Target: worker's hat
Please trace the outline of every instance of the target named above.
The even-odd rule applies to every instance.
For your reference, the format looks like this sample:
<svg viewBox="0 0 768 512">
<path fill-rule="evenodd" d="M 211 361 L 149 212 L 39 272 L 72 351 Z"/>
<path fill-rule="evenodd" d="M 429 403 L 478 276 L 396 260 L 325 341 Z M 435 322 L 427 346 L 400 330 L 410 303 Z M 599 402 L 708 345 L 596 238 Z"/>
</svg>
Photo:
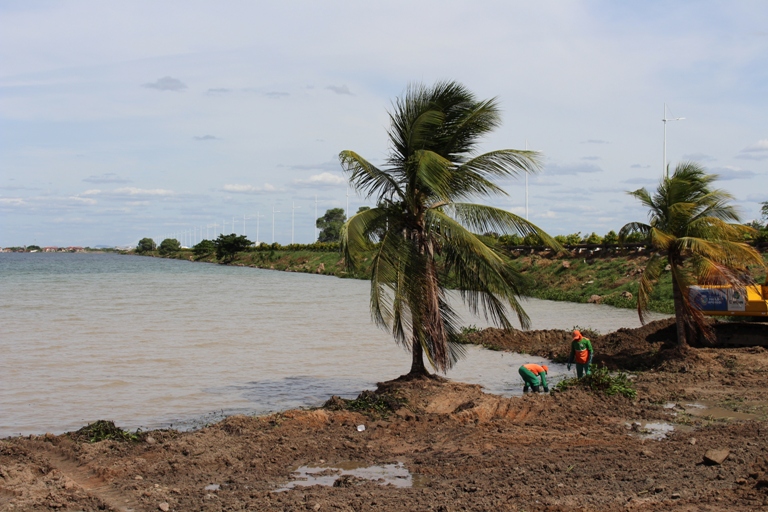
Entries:
<svg viewBox="0 0 768 512">
<path fill-rule="evenodd" d="M 544 371 L 548 373 L 548 366 L 546 365 L 541 365 L 541 366 L 544 370 Z"/>
<path fill-rule="evenodd" d="M 578 340 L 582 338 L 583 337 L 579 330 L 574 330 L 573 333 L 573 340 Z"/>
</svg>

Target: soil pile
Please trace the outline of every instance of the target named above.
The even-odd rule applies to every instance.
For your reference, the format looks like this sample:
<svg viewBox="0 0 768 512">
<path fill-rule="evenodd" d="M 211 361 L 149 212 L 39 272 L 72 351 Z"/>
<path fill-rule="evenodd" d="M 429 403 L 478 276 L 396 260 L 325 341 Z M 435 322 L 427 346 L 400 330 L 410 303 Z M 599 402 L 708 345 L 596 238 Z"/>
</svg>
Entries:
<svg viewBox="0 0 768 512">
<path fill-rule="evenodd" d="M 484 393 L 480 387 L 436 379 L 388 382 L 352 401 L 331 399 L 326 408 L 285 412 L 264 417 L 235 416 L 195 432 L 155 431 L 95 442 L 71 435 L 12 438 L 0 441 L 0 510 L 130 511 L 337 510 L 732 510 L 734 506 L 747 510 L 768 509 L 768 403 L 764 392 L 768 377 L 768 351 L 761 347 L 692 349 L 687 355 L 666 349 L 663 332 L 668 326 L 661 324 L 595 337 L 596 354 L 608 365 L 625 367 L 629 352 L 654 363 L 632 377 L 639 393 L 636 400 L 594 394 L 578 388 L 556 393 L 507 398 Z M 567 354 L 568 333 L 539 332 L 511 342 L 493 331 L 482 334 L 483 344 L 497 339 L 515 349 L 542 356 Z M 411 474 L 396 485 L 390 479 L 341 474 L 349 469 L 402 467 Z M 297 484 L 295 470 L 313 468 L 336 484 L 307 486 Z M 705 462 L 707 453 L 726 456 L 720 463 Z M 703 404 L 710 406 L 699 415 L 687 412 Z M 747 420 L 729 419 L 728 412 Z M 658 435 L 658 424 L 667 435 Z"/>
</svg>

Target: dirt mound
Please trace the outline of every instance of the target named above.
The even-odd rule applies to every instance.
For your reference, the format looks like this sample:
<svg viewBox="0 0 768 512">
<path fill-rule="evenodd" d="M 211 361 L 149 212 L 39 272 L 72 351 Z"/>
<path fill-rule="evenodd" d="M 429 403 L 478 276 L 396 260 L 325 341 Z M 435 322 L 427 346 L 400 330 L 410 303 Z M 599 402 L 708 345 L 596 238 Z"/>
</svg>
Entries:
<svg viewBox="0 0 768 512">
<path fill-rule="evenodd" d="M 677 360 L 685 360 L 688 365 L 697 352 L 682 353 L 677 349 L 675 341 L 677 337 L 674 318 L 650 322 L 642 327 L 632 329 L 623 328 L 611 333 L 590 337 L 595 350 L 594 363 L 605 365 L 612 369 L 620 369 L 634 371 L 659 368 L 662 364 Z M 560 363 L 567 361 L 570 349 L 571 331 L 557 330 L 524 331 L 513 329 L 507 331 L 500 329 L 490 328 L 467 335 L 468 342 L 494 349 L 529 354 L 550 359 Z M 712 324 L 717 336 L 718 347 L 768 345 L 768 324 L 742 323 L 717 321 Z"/>
</svg>

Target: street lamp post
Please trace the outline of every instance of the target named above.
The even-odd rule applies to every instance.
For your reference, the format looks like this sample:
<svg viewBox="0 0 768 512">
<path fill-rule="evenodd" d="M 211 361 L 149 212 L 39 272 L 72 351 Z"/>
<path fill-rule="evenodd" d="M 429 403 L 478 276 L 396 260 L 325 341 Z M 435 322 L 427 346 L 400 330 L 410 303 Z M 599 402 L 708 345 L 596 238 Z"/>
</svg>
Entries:
<svg viewBox="0 0 768 512">
<path fill-rule="evenodd" d="M 272 211 L 272 241 L 273 245 L 275 241 L 274 237 L 275 229 L 275 213 L 280 213 L 280 212 L 275 210 L 275 206 L 273 204 Z"/>
<path fill-rule="evenodd" d="M 295 216 L 295 209 L 301 208 L 296 206 L 294 201 L 292 204 L 292 217 L 291 222 L 292 220 L 291 239 L 291 244 L 294 244 L 294 236 Z"/>
<path fill-rule="evenodd" d="M 664 127 L 663 155 L 663 165 L 662 176 L 668 179 L 669 175 L 667 166 L 666 149 L 666 126 L 668 121 L 676 121 L 685 119 L 684 117 L 672 118 L 667 118 L 667 105 L 668 104 L 664 103 L 664 116 L 662 120 Z"/>
</svg>

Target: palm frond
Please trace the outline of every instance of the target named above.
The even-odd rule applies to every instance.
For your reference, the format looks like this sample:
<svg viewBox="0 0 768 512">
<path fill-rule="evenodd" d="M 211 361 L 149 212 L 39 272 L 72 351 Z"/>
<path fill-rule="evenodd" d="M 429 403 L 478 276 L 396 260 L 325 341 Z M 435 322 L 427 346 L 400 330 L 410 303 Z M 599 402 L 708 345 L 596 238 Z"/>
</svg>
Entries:
<svg viewBox="0 0 768 512">
<path fill-rule="evenodd" d="M 452 205 L 457 220 L 471 231 L 481 233 L 490 231 L 507 234 L 519 234 L 523 236 L 531 234 L 538 236 L 544 245 L 557 251 L 564 250 L 561 245 L 539 227 L 525 219 L 508 211 L 484 205 L 465 203 L 456 203 Z"/>
<path fill-rule="evenodd" d="M 387 173 L 379 169 L 356 153 L 352 151 L 345 150 L 339 153 L 339 157 L 341 165 L 344 171 L 351 174 L 349 181 L 352 187 L 356 190 L 360 192 L 367 198 L 374 196 L 390 199 L 397 197 L 402 197 L 402 191 L 398 183 Z"/>
<path fill-rule="evenodd" d="M 665 259 L 654 253 L 648 261 L 644 271 L 639 282 L 637 301 L 637 308 L 640 321 L 645 325 L 645 316 L 648 312 L 652 293 L 656 283 L 657 283 L 665 267 L 666 262 Z"/>
</svg>

